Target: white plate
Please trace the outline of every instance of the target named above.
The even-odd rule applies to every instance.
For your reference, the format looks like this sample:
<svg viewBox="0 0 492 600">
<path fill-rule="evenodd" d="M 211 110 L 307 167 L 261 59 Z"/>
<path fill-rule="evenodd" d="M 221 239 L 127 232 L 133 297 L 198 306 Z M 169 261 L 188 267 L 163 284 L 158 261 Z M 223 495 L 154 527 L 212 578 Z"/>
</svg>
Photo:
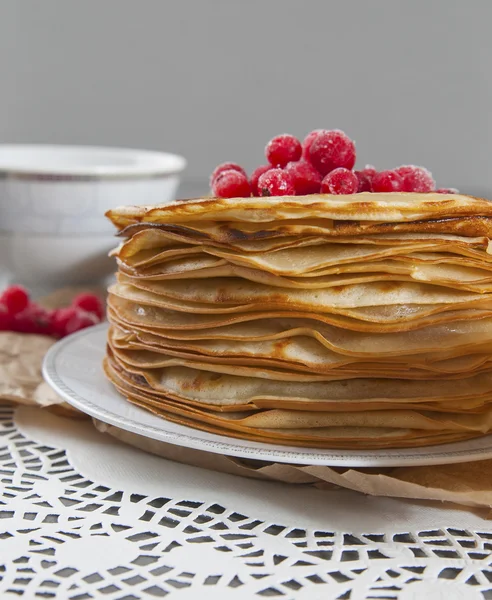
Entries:
<svg viewBox="0 0 492 600">
<path fill-rule="evenodd" d="M 131 404 L 121 396 L 105 378 L 101 365 L 105 353 L 107 325 L 103 324 L 82 331 L 55 344 L 46 355 L 43 366 L 43 373 L 46 380 L 58 394 L 74 407 L 100 420 L 126 430 L 154 439 L 177 445 L 215 453 L 265 461 L 288 463 L 348 467 L 372 467 L 424 465 L 453 463 L 492 458 L 492 435 L 457 443 L 419 448 L 385 450 L 341 450 L 298 448 L 243 440 L 212 434 L 167 421 Z"/>
</svg>

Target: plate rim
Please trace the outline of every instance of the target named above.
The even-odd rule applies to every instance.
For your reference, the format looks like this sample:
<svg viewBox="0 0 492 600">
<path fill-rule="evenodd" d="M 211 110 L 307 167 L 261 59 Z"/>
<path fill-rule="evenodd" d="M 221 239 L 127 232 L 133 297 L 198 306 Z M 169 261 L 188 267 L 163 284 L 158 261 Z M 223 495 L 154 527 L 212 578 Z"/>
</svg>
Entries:
<svg viewBox="0 0 492 600">
<path fill-rule="evenodd" d="M 483 442 L 490 441 L 488 446 L 470 449 L 459 448 L 472 440 L 441 445 L 422 447 L 430 450 L 429 454 L 415 453 L 413 448 L 353 451 L 337 449 L 301 448 L 290 446 L 278 446 L 264 442 L 256 442 L 213 434 L 186 426 L 173 423 L 173 426 L 183 429 L 183 433 L 165 430 L 165 424 L 169 422 L 140 407 L 131 405 L 137 412 L 142 410 L 164 424 L 162 428 L 150 426 L 118 414 L 91 400 L 80 395 L 67 384 L 56 368 L 56 360 L 68 347 L 87 337 L 96 336 L 108 328 L 107 322 L 81 330 L 55 343 L 48 351 L 43 359 L 42 374 L 44 379 L 52 389 L 71 405 L 92 417 L 109 424 L 139 435 L 175 445 L 217 454 L 264 461 L 311 466 L 345 467 L 349 468 L 435 465 L 477 461 L 492 458 L 492 434 L 475 439 Z M 128 401 L 112 386 L 113 391 L 126 407 Z M 201 438 L 200 432 L 217 439 L 211 440 Z M 103 366 L 99 362 L 100 373 Z"/>
</svg>

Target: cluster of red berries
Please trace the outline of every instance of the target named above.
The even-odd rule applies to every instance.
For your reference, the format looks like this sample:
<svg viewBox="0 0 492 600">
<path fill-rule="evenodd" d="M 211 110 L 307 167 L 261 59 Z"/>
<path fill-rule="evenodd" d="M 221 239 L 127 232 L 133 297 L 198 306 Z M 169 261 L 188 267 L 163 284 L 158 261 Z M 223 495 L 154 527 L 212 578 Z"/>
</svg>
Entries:
<svg viewBox="0 0 492 600">
<path fill-rule="evenodd" d="M 21 286 L 13 285 L 6 289 L 0 296 L 0 331 L 11 331 L 34 334 L 42 334 L 54 337 L 60 338 L 85 328 L 96 324 L 102 321 L 105 312 L 104 305 L 99 297 L 90 293 L 82 293 L 75 297 L 71 305 L 66 307 L 52 310 L 46 309 L 31 300 L 26 289 Z"/>
<path fill-rule="evenodd" d="M 341 130 L 325 130 L 319 129 L 309 133 L 302 143 L 294 136 L 286 134 L 278 136 L 269 141 L 264 150 L 268 163 L 255 169 L 249 179 L 244 169 L 237 164 L 229 162 L 219 165 L 212 173 L 210 183 L 214 196 L 226 198 L 239 197 L 264 196 L 305 195 L 317 193 L 338 194 L 349 194 L 361 192 L 424 192 L 457 193 L 453 188 L 437 188 L 430 172 L 426 168 L 409 165 L 379 172 L 373 167 L 368 165 L 362 170 L 354 170 L 356 159 L 355 143 Z"/>
</svg>

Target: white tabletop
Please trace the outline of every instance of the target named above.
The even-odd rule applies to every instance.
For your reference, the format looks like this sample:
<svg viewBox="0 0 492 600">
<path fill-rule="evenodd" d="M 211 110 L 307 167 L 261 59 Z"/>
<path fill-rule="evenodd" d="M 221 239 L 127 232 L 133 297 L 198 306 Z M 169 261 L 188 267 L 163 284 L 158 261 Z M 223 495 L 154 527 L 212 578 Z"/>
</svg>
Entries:
<svg viewBox="0 0 492 600">
<path fill-rule="evenodd" d="M 90 423 L 60 418 L 36 408 L 2 406 L 0 410 L 0 476 L 2 483 L 0 502 L 0 598 L 30 598 L 140 600 L 170 597 L 180 600 L 239 600 L 267 598 L 314 600 L 384 598 L 431 600 L 483 599 L 492 597 L 492 523 L 470 512 L 402 500 L 368 497 L 348 491 L 321 491 L 310 488 L 250 480 L 178 464 L 138 451 L 96 431 Z"/>
</svg>

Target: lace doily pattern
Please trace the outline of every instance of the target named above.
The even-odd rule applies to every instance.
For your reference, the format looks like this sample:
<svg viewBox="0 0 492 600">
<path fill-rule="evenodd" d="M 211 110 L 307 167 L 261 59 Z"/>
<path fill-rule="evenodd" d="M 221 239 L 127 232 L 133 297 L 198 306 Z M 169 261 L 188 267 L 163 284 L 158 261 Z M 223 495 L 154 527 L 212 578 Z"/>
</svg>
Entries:
<svg viewBox="0 0 492 600">
<path fill-rule="evenodd" d="M 293 600 L 390 598 L 407 600 L 444 599 L 448 600 L 492 598 L 492 530 L 474 531 L 452 527 L 422 531 L 399 531 L 389 535 L 370 530 L 363 534 L 344 531 L 308 529 L 301 523 L 294 527 L 255 518 L 255 514 L 243 514 L 224 502 L 208 503 L 181 497 L 150 497 L 131 489 L 115 489 L 76 471 L 63 448 L 45 445 L 27 438 L 16 428 L 12 406 L 1 406 L 0 411 L 0 598 L 51 598 L 73 600 L 104 598 L 112 600 L 149 600 L 174 594 L 178 600 L 213 599 L 243 600 L 268 597 Z"/>
</svg>

